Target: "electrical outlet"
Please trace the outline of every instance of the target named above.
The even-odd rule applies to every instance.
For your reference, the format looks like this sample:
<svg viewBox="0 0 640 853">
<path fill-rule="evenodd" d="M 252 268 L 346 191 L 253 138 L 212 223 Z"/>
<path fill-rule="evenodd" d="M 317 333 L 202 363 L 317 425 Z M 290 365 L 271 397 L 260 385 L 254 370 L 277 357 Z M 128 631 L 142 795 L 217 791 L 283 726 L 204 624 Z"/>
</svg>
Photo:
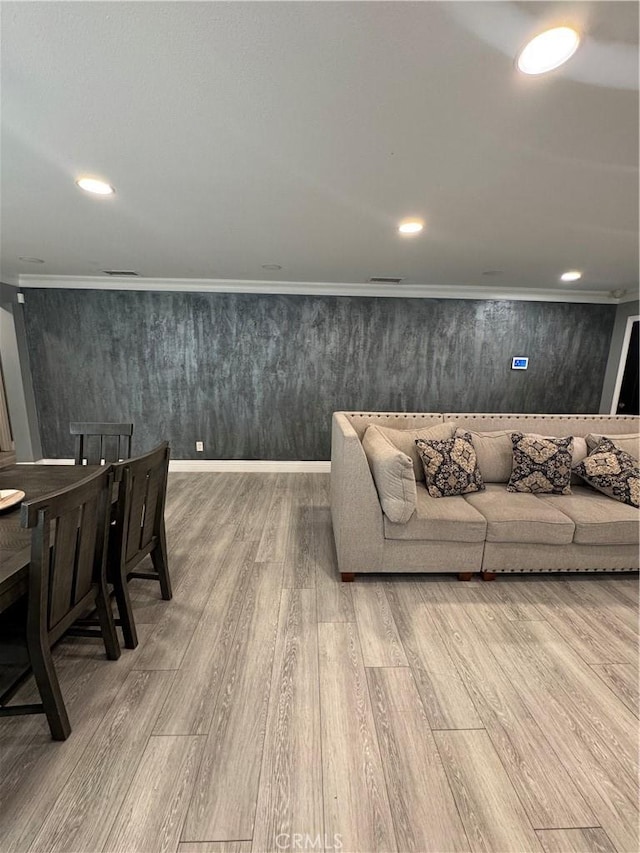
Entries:
<svg viewBox="0 0 640 853">
<path fill-rule="evenodd" d="M 201 441 L 196 441 L 196 452 L 203 452 L 204 450 L 204 443 Z"/>
</svg>

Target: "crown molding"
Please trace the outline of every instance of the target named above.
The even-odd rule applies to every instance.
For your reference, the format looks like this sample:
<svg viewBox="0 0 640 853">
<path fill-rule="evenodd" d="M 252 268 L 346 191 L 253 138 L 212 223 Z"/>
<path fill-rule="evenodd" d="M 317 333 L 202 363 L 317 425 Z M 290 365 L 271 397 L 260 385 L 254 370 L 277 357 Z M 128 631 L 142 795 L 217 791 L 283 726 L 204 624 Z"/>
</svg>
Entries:
<svg viewBox="0 0 640 853">
<path fill-rule="evenodd" d="M 626 303 L 640 300 L 640 290 L 636 289 L 633 291 L 628 291 L 616 301 L 619 303 Z"/>
<path fill-rule="evenodd" d="M 100 276 L 88 276 L 20 275 L 20 288 L 112 290 L 240 293 L 255 294 L 290 295 L 372 296 L 390 298 L 419 298 L 505 300 L 586 303 L 617 304 L 622 301 L 629 301 L 626 297 L 616 298 L 604 291 L 581 291 L 567 288 L 529 289 L 523 288 L 413 284 L 399 284 L 308 282 L 244 280 L 122 277 L 104 278 Z"/>
</svg>

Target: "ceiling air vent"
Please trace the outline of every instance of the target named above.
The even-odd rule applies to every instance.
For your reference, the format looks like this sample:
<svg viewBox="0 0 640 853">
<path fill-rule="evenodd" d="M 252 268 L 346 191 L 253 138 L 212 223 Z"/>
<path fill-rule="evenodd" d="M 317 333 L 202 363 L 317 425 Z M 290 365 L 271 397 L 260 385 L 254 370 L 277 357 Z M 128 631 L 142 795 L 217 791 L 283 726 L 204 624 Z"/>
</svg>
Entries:
<svg viewBox="0 0 640 853">
<path fill-rule="evenodd" d="M 110 276 L 127 277 L 134 277 L 139 276 L 138 272 L 131 270 L 102 270 L 103 273 Z"/>
<path fill-rule="evenodd" d="M 387 277 L 382 276 L 378 277 L 372 277 L 368 279 L 369 283 L 399 284 L 403 279 L 402 277 Z"/>
</svg>

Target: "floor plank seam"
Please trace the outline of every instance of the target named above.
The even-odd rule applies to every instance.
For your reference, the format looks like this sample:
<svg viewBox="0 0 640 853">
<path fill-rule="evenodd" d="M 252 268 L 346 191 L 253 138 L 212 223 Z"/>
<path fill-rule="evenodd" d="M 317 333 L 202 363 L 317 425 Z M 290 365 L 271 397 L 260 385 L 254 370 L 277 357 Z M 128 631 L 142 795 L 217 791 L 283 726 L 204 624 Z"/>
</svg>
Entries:
<svg viewBox="0 0 640 853">
<path fill-rule="evenodd" d="M 357 621 L 353 623 L 358 642 L 361 657 L 363 661 L 363 666 L 365 686 L 368 699 L 372 714 L 373 724 L 373 732 L 375 736 L 377 748 L 381 759 L 382 775 L 382 780 L 384 784 L 384 789 L 391 817 L 395 844 L 395 848 L 399 850 L 398 841 L 398 833 L 397 820 L 392 805 L 392 799 L 390 795 L 387 775 L 384 771 L 380 741 L 376 720 L 376 716 L 373 712 L 373 697 L 371 693 L 371 688 L 369 680 L 366 676 L 366 669 L 364 666 L 364 659 L 362 643 L 358 626 Z"/>
<path fill-rule="evenodd" d="M 147 667 L 133 666 L 131 671 L 140 672 L 178 672 L 181 668 L 180 666 L 176 667 Z"/>
<path fill-rule="evenodd" d="M 323 733 L 323 717 L 321 685 L 320 654 L 320 647 L 318 627 L 320 623 L 318 620 L 318 594 L 316 585 L 315 600 L 316 626 L 315 625 L 316 638 L 317 673 L 318 677 L 318 706 L 319 726 L 320 738 L 319 736 L 320 752 L 320 777 L 321 783 L 320 794 L 322 805 L 322 838 L 326 839 L 326 822 L 325 801 L 324 756 L 322 731 Z M 312 534 L 315 542 L 315 529 Z M 315 568 L 317 570 L 317 564 Z"/>
<path fill-rule="evenodd" d="M 486 726 L 478 726 L 476 727 L 431 727 L 431 731 L 433 732 L 460 731 L 487 731 Z"/>
<path fill-rule="evenodd" d="M 256 798 L 252 826 L 252 831 L 251 842 L 256 830 L 256 814 L 262 780 L 262 774 L 268 729 L 269 715 L 274 678 L 274 673 L 277 665 L 276 658 L 278 630 L 284 606 L 283 599 L 284 588 L 281 587 L 275 633 L 274 648 L 269 686 L 269 694 L 267 702 L 265 722 L 265 730 L 260 755 L 258 779 L 258 783 L 256 789 Z"/>
</svg>

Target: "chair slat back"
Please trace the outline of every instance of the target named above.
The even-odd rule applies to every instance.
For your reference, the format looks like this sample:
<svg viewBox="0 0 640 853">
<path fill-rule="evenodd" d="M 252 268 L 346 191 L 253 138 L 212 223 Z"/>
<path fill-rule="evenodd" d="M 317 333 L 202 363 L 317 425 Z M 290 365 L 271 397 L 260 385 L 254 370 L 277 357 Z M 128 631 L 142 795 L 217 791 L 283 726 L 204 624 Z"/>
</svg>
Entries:
<svg viewBox="0 0 640 853">
<path fill-rule="evenodd" d="M 109 464 L 130 458 L 133 423 L 104 423 L 76 422 L 70 424 L 70 433 L 75 436 L 74 463 L 79 464 L 97 465 L 104 463 Z"/>
<path fill-rule="evenodd" d="M 105 546 L 108 527 L 114 472 L 109 466 L 74 485 L 22 504 L 21 521 L 23 527 L 32 529 L 32 538 L 29 593 L 29 619 L 38 623 L 49 634 L 64 630 L 65 620 L 90 594 L 99 572 L 104 572 L 106 555 Z"/>
<path fill-rule="evenodd" d="M 148 548 L 157 534 L 163 519 L 167 485 L 170 450 L 168 442 L 164 442 L 146 455 L 114 465 L 115 478 L 120 484 L 118 519 L 122 537 L 121 556 L 125 564 L 135 560 L 137 556 Z"/>
</svg>

